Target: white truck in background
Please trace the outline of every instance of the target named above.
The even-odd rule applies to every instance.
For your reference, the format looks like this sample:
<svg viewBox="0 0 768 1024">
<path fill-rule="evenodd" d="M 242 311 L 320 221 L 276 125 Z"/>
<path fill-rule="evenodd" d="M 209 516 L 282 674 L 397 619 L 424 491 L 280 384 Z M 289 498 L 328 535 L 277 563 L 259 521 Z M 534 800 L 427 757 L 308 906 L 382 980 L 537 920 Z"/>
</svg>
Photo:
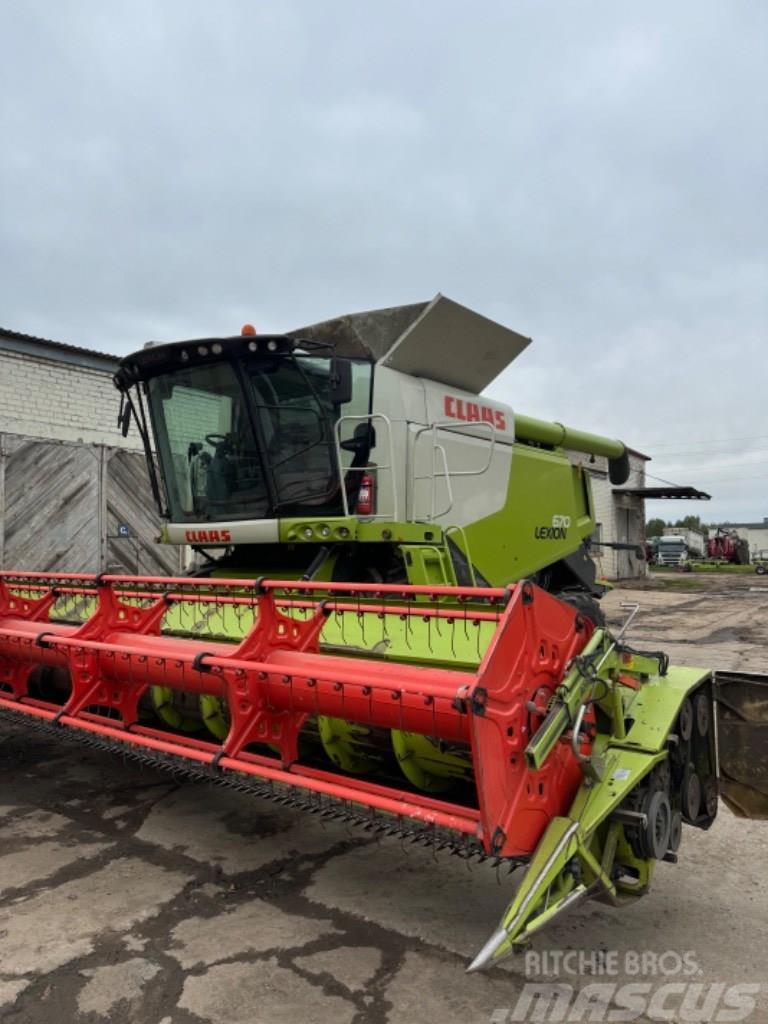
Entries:
<svg viewBox="0 0 768 1024">
<path fill-rule="evenodd" d="M 688 559 L 705 557 L 706 552 L 706 540 L 704 534 L 694 529 L 685 527 L 666 527 L 663 534 L 658 540 L 658 547 L 656 556 L 658 565 L 683 565 Z"/>
</svg>

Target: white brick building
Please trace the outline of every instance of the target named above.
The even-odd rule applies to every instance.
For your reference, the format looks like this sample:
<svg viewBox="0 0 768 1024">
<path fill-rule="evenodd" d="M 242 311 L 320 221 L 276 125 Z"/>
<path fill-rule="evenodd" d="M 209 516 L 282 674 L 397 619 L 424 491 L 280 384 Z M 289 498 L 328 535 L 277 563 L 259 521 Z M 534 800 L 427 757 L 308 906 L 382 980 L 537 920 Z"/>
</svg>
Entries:
<svg viewBox="0 0 768 1024">
<path fill-rule="evenodd" d="M 112 356 L 0 329 L 0 431 L 31 437 L 108 445 L 135 450 L 141 450 L 141 442 L 135 429 L 124 439 L 117 428 L 119 396 L 111 380 L 119 360 Z"/>
<path fill-rule="evenodd" d="M 183 550 L 156 543 L 160 523 L 150 487 L 142 443 L 135 428 L 124 439 L 116 424 L 121 399 L 111 380 L 119 360 L 113 356 L 0 329 L 0 567 L 20 570 L 148 573 L 177 573 L 182 567 Z"/>
<path fill-rule="evenodd" d="M 645 489 L 645 466 L 650 457 L 630 449 L 630 475 L 627 481 L 619 487 L 614 486 L 609 479 L 607 458 L 572 454 L 572 461 L 584 466 L 591 478 L 596 524 L 593 539 L 592 555 L 596 562 L 599 576 L 610 580 L 630 578 L 647 575 L 647 561 L 639 558 L 634 550 L 619 550 L 600 546 L 599 542 L 617 542 L 643 548 L 645 543 L 645 503 L 642 496 L 631 492 Z"/>
</svg>

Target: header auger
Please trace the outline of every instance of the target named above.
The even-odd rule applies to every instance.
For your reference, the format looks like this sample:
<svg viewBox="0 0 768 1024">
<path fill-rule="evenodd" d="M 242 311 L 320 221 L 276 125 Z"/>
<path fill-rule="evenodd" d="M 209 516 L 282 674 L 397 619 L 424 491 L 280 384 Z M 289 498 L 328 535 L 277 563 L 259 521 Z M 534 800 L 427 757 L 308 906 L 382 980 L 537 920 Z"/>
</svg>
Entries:
<svg viewBox="0 0 768 1024">
<path fill-rule="evenodd" d="M 765 764 L 765 681 L 669 666 L 663 653 L 635 651 L 605 630 L 589 543 L 596 521 L 586 460 L 598 460 L 617 487 L 629 478 L 629 453 L 622 441 L 527 417 L 479 393 L 526 347 L 530 340 L 440 296 L 431 302 L 342 317 L 283 335 L 243 334 L 150 346 L 124 359 L 114 381 L 121 393 L 120 425 L 140 431 L 166 542 L 189 545 L 195 553 L 194 575 L 174 578 L 13 571 L 0 573 L 0 716 L 189 776 L 226 785 L 470 857 L 527 868 L 498 929 L 471 966 L 479 969 L 518 947 L 562 911 L 589 897 L 620 905 L 645 893 L 657 860 L 675 860 L 683 823 L 707 829 L 718 810 L 715 701 L 724 709 L 718 737 L 722 794 L 740 813 L 768 817 L 768 790 L 753 763 Z"/>
</svg>

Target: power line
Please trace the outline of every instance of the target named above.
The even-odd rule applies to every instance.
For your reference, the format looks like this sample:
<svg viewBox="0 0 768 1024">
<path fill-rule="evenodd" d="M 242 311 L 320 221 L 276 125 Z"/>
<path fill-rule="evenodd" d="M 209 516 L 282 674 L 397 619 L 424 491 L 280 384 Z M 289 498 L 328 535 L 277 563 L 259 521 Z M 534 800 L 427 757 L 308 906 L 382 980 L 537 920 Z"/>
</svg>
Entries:
<svg viewBox="0 0 768 1024">
<path fill-rule="evenodd" d="M 751 463 L 742 463 L 732 466 L 714 465 L 709 469 L 704 468 L 698 469 L 694 468 L 685 470 L 688 474 L 698 476 L 711 476 L 713 473 L 719 476 L 722 472 L 751 470 L 754 467 L 768 465 L 768 460 L 762 460 Z"/>
<path fill-rule="evenodd" d="M 764 452 L 768 451 L 768 447 L 758 447 L 756 448 L 711 449 L 703 449 L 699 451 L 693 451 L 665 452 L 661 453 L 661 458 L 666 459 L 676 457 L 685 458 L 706 457 L 712 455 L 745 454 L 750 454 L 754 452 Z"/>
<path fill-rule="evenodd" d="M 644 477 L 675 487 L 685 486 L 656 476 L 652 474 L 646 472 Z"/>
<path fill-rule="evenodd" d="M 748 481 L 757 482 L 768 481 L 768 476 L 764 477 L 758 477 L 751 475 L 752 476 L 738 478 L 718 477 L 710 478 L 716 482 L 722 482 L 727 483 L 731 482 Z M 655 476 L 646 472 L 645 477 L 652 480 L 674 487 L 680 487 L 689 486 L 676 482 Z"/>
<path fill-rule="evenodd" d="M 719 478 L 713 478 L 704 482 L 707 487 L 711 487 L 714 485 L 726 485 L 739 482 L 749 482 L 757 484 L 759 483 L 764 485 L 768 482 L 768 478 L 757 478 L 749 476 L 751 477 Z"/>
<path fill-rule="evenodd" d="M 708 487 L 711 482 L 729 483 L 747 481 L 758 483 L 768 482 L 768 476 L 761 476 L 751 475 L 746 477 L 710 477 L 709 481 L 705 481 Z M 663 478 L 661 478 L 646 472 L 645 477 L 674 487 L 686 486 Z M 709 474 L 695 474 L 707 476 Z"/>
<path fill-rule="evenodd" d="M 742 477 L 711 477 L 703 481 L 706 486 L 711 486 L 712 483 L 721 483 L 725 484 L 739 482 L 745 482 L 747 481 L 765 486 L 768 482 L 768 476 L 757 476 L 751 475 Z"/>
<path fill-rule="evenodd" d="M 696 441 L 689 441 L 688 439 L 673 441 L 645 442 L 643 447 L 659 448 L 672 446 L 680 444 L 684 445 L 689 444 L 715 444 L 754 440 L 768 440 L 768 434 L 764 435 L 755 435 L 739 437 L 732 437 L 713 439 L 700 439 Z"/>
<path fill-rule="evenodd" d="M 725 463 L 711 463 L 709 470 L 705 467 L 691 466 L 682 467 L 684 471 L 689 474 L 702 475 L 709 475 L 712 471 L 717 472 L 724 470 L 740 470 L 749 469 L 755 466 L 760 466 L 768 464 L 768 460 L 763 459 L 747 462 Z"/>
</svg>

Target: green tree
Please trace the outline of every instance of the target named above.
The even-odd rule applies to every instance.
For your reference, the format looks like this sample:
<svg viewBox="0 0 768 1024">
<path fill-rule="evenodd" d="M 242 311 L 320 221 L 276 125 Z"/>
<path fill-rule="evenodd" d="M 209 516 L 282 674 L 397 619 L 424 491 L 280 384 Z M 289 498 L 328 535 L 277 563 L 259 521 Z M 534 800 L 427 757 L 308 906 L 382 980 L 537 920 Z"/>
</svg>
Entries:
<svg viewBox="0 0 768 1024">
<path fill-rule="evenodd" d="M 662 536 L 666 525 L 663 519 L 659 518 L 653 518 L 646 523 L 646 537 Z"/>
<path fill-rule="evenodd" d="M 673 525 L 680 527 L 696 530 L 705 534 L 707 534 L 707 528 L 701 521 L 700 517 L 697 515 L 688 515 L 679 520 Z"/>
</svg>

